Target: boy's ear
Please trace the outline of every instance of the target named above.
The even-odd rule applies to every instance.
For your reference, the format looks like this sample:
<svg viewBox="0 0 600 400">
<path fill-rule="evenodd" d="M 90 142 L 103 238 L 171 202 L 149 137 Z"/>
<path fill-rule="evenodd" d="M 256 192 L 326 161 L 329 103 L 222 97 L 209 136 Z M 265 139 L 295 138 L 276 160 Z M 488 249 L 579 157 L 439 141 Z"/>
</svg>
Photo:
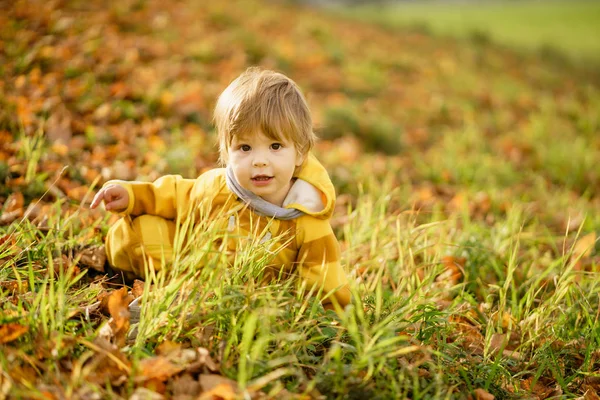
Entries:
<svg viewBox="0 0 600 400">
<path fill-rule="evenodd" d="M 307 154 L 304 154 L 298 153 L 296 160 L 296 167 L 300 167 L 303 164 L 307 157 Z"/>
</svg>

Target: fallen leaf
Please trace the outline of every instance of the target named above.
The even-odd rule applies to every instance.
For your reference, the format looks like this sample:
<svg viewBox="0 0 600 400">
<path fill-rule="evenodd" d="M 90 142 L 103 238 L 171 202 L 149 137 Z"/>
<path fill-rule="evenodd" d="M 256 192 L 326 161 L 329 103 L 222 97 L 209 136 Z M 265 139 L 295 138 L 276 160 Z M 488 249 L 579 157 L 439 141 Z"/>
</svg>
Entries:
<svg viewBox="0 0 600 400">
<path fill-rule="evenodd" d="M 0 216 L 0 225 L 6 225 L 10 224 L 23 216 L 23 208 L 8 212 L 1 213 L 3 214 L 1 215 Z"/>
<path fill-rule="evenodd" d="M 18 290 L 19 286 L 18 281 L 0 281 L 0 288 L 10 293 L 11 294 Z"/>
<path fill-rule="evenodd" d="M 595 247 L 595 244 L 597 240 L 596 232 L 592 232 L 578 239 L 574 246 L 573 251 L 573 255 L 576 257 L 589 257 L 592 253 Z"/>
<path fill-rule="evenodd" d="M 120 351 L 118 347 L 112 344 L 109 341 L 97 336 L 93 343 L 85 341 L 80 341 L 96 353 L 94 357 L 87 359 L 82 370 L 82 376 L 88 381 L 99 384 L 104 384 L 109 381 L 113 386 L 119 386 L 126 382 L 131 371 L 131 364 L 125 355 Z"/>
<path fill-rule="evenodd" d="M 173 354 L 181 350 L 182 347 L 180 343 L 174 342 L 169 340 L 165 340 L 159 344 L 156 348 L 155 350 L 157 354 L 157 355 L 162 356 L 166 356 L 165 357 Z"/>
<path fill-rule="evenodd" d="M 26 210 L 23 216 L 31 221 L 32 221 L 39 217 L 42 212 L 42 206 L 38 203 L 40 202 L 33 202 L 31 203 L 30 203 Z"/>
<path fill-rule="evenodd" d="M 442 258 L 442 263 L 445 267 L 445 271 L 441 273 L 437 278 L 436 276 L 436 281 L 447 281 L 452 284 L 456 284 L 462 279 L 463 275 L 464 266 L 466 262 L 466 258 L 462 257 L 446 256 Z"/>
<path fill-rule="evenodd" d="M 485 390 L 480 388 L 474 390 L 475 398 L 477 400 L 494 400 L 495 398 L 496 397 Z"/>
<path fill-rule="evenodd" d="M 58 277 L 62 274 L 69 273 L 69 277 L 73 277 L 78 275 L 80 272 L 80 268 L 73 264 L 73 262 L 67 256 L 63 254 L 63 255 L 52 260 L 52 265 L 55 276 Z"/>
<path fill-rule="evenodd" d="M 19 362 L 11 363 L 10 368 L 6 371 L 11 378 L 16 382 L 21 384 L 30 385 L 34 384 L 38 375 L 35 369 L 31 366 L 26 364 L 21 366 Z M 2 378 L 0 378 L 0 383 L 2 382 Z"/>
<path fill-rule="evenodd" d="M 8 198 L 5 203 L 4 210 L 6 212 L 11 212 L 16 210 L 23 209 L 24 205 L 24 197 L 22 193 L 18 192 L 13 192 Z"/>
<path fill-rule="evenodd" d="M 5 324 L 0 324 L 0 344 L 8 343 L 17 339 L 29 331 L 29 327 L 16 323 L 7 323 Z"/>
<path fill-rule="evenodd" d="M 90 201 L 91 203 L 92 198 L 90 194 L 90 191 L 88 186 L 82 185 L 71 189 L 67 190 L 67 196 L 70 198 L 79 202 L 83 202 L 86 198 L 87 195 L 88 204 Z"/>
<path fill-rule="evenodd" d="M 88 247 L 81 251 L 78 255 L 79 259 L 79 263 L 89 268 L 91 268 L 99 272 L 105 272 L 104 266 L 106 262 L 107 257 L 105 247 L 104 245 L 99 245 L 95 246 Z"/>
<path fill-rule="evenodd" d="M 491 338 L 490 341 L 489 349 L 492 353 L 496 353 L 501 350 L 500 349 L 505 347 L 507 342 L 507 336 L 506 334 L 494 333 Z"/>
<path fill-rule="evenodd" d="M 141 382 L 154 379 L 163 382 L 172 376 L 182 371 L 184 367 L 173 364 L 168 358 L 161 356 L 156 356 L 151 358 L 143 359 L 139 365 L 140 374 L 136 377 L 136 381 Z"/>
<path fill-rule="evenodd" d="M 141 297 L 144 291 L 144 286 L 145 282 L 137 279 L 135 280 L 134 281 L 131 293 L 135 299 Z"/>
<path fill-rule="evenodd" d="M 177 377 L 170 381 L 171 391 L 173 394 L 173 399 L 195 399 L 199 395 L 201 391 L 201 387 L 200 382 L 196 380 L 190 374 L 186 373 L 182 375 Z"/>
<path fill-rule="evenodd" d="M 110 293 L 107 301 L 107 305 L 109 313 L 112 317 L 110 324 L 115 339 L 115 343 L 120 347 L 125 344 L 126 337 L 130 324 L 130 314 L 128 306 L 132 299 L 128 292 L 126 286 Z"/>
<path fill-rule="evenodd" d="M 600 400 L 600 397 L 597 392 L 592 386 L 588 385 L 584 385 L 583 388 L 585 391 L 583 398 L 585 400 Z"/>
<path fill-rule="evenodd" d="M 220 383 L 213 386 L 208 390 L 206 390 L 199 396 L 197 400 L 233 400 L 237 398 L 235 387 L 228 382 Z M 207 387 L 205 385 L 209 379 L 204 375 L 200 375 L 200 383 L 203 389 Z M 218 377 L 224 379 L 228 379 L 215 375 L 211 375 L 210 381 L 214 379 L 213 377 Z"/>
<path fill-rule="evenodd" d="M 146 388 L 141 387 L 136 389 L 129 399 L 130 400 L 161 400 L 165 398 L 164 396 L 156 392 Z"/>
<path fill-rule="evenodd" d="M 66 148 L 65 144 L 69 143 L 73 133 L 71 127 L 72 116 L 69 110 L 62 104 L 61 104 L 57 111 L 51 115 L 46 124 L 45 131 L 49 142 L 60 143 L 62 146 L 57 147 L 58 154 L 65 155 L 64 151 L 68 152 L 68 148 Z"/>
<path fill-rule="evenodd" d="M 69 147 L 61 141 L 56 141 L 58 142 L 53 143 L 51 147 L 51 151 L 54 153 L 64 157 L 65 156 L 67 155 L 69 151 Z"/>
</svg>

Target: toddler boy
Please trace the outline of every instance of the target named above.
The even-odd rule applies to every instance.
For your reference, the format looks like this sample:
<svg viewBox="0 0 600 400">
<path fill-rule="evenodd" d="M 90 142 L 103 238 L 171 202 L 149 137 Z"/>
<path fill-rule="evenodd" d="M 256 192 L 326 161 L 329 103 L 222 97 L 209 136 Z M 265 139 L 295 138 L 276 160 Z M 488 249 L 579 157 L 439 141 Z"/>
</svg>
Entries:
<svg viewBox="0 0 600 400">
<path fill-rule="evenodd" d="M 315 141 L 311 115 L 306 102 L 297 85 L 283 74 L 256 68 L 250 68 L 229 85 L 219 97 L 214 114 L 218 134 L 220 157 L 226 168 L 219 168 L 206 172 L 196 179 L 184 179 L 180 176 L 164 176 L 152 183 L 116 181 L 108 181 L 92 200 L 91 208 L 96 208 L 103 200 L 106 209 L 124 216 L 110 228 L 106 240 L 106 249 L 109 262 L 114 268 L 139 276 L 144 276 L 144 257 L 152 257 L 155 268 L 160 268 L 162 260 L 171 261 L 176 220 L 183 221 L 187 218 L 219 218 L 225 229 L 237 233 L 230 236 L 229 250 L 234 250 L 243 236 L 264 235 L 260 240 L 279 239 L 278 250 L 270 264 L 275 270 L 298 274 L 310 286 L 323 287 L 323 295 L 334 292 L 322 301 L 328 309 L 336 303 L 343 307 L 351 301 L 346 276 L 340 264 L 339 246 L 330 224 L 335 202 L 334 188 L 325 169 L 310 153 Z"/>
</svg>

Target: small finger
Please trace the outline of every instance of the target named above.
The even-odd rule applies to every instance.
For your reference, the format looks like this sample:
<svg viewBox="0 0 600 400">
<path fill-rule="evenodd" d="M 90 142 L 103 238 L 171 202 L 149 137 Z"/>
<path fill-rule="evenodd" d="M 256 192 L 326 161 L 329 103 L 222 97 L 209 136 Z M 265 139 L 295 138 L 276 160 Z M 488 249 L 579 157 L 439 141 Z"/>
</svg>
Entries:
<svg viewBox="0 0 600 400">
<path fill-rule="evenodd" d="M 90 208 L 94 209 L 95 208 L 99 205 L 102 199 L 103 195 L 102 196 L 102 191 L 98 192 L 93 199 L 91 205 L 90 203 Z"/>
</svg>

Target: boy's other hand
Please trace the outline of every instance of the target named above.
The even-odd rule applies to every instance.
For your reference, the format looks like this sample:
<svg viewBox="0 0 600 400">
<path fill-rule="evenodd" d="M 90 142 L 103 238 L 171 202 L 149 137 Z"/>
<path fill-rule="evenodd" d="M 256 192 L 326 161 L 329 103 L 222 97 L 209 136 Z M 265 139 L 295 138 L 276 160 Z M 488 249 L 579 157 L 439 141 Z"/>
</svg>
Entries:
<svg viewBox="0 0 600 400">
<path fill-rule="evenodd" d="M 126 210 L 129 204 L 129 196 L 128 192 L 124 187 L 117 185 L 108 185 L 100 190 L 96 195 L 91 203 L 90 208 L 95 209 L 103 200 L 105 204 L 105 209 L 110 211 L 119 212 Z"/>
</svg>

